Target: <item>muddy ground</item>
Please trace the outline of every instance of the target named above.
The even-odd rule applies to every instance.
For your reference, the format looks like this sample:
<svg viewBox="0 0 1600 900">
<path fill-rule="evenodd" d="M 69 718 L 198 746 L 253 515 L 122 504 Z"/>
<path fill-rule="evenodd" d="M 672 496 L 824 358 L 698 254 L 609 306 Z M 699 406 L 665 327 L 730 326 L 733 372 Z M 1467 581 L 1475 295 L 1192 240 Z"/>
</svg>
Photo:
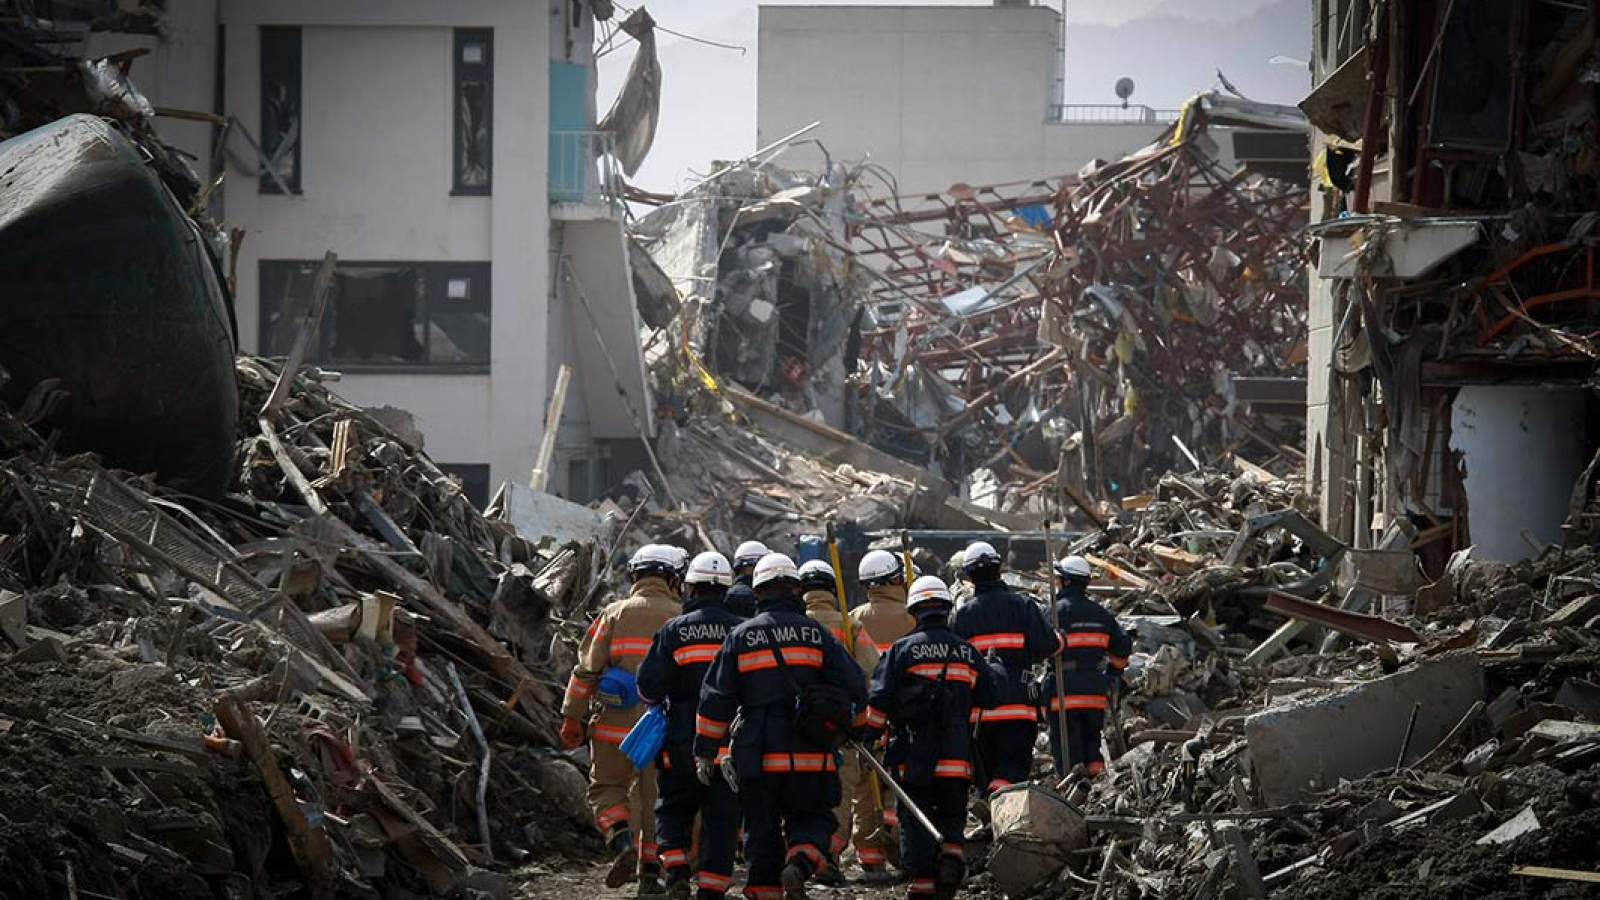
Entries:
<svg viewBox="0 0 1600 900">
<path fill-rule="evenodd" d="M 532 868 L 519 873 L 514 896 L 520 900 L 634 900 L 637 892 L 632 884 L 616 890 L 606 888 L 604 884 L 605 866 L 590 867 L 570 867 L 559 870 Z M 837 888 L 814 885 L 808 886 L 808 894 L 814 900 L 897 900 L 905 896 L 906 886 L 901 884 L 887 886 L 848 884 Z M 735 874 L 736 886 L 730 897 L 738 897 L 743 875 L 742 869 Z"/>
</svg>

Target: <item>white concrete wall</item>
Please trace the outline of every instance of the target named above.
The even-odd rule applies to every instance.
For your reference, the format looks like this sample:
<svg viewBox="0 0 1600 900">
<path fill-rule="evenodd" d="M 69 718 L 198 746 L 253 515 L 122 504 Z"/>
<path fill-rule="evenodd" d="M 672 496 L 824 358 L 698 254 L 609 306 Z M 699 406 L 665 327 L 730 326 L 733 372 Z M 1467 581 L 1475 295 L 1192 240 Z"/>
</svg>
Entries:
<svg viewBox="0 0 1600 900">
<path fill-rule="evenodd" d="M 134 60 L 130 71 L 133 82 L 154 106 L 203 113 L 214 112 L 218 12 L 216 0 L 182 0 L 169 4 L 161 36 L 94 32 L 85 40 L 84 57 L 95 58 L 134 48 L 149 49 L 149 54 Z M 189 162 L 203 183 L 212 180 L 210 158 L 214 126 L 208 123 L 162 116 L 156 119 L 157 130 L 163 140 L 195 158 Z"/>
<path fill-rule="evenodd" d="M 487 261 L 491 262 L 492 327 L 490 375 L 348 373 L 338 390 L 359 403 L 396 405 L 417 415 L 432 455 L 444 463 L 489 463 L 492 482 L 527 476 L 538 444 L 549 381 L 544 356 L 549 341 L 548 97 L 550 5 L 513 0 L 246 0 L 222 0 L 221 18 L 226 28 L 226 109 L 254 133 L 260 122 L 258 26 L 293 25 L 302 27 L 304 126 L 300 196 L 261 195 L 256 180 L 231 167 L 224 208 L 228 222 L 247 230 L 239 265 L 239 318 L 245 350 L 259 348 L 258 262 L 263 259 L 316 259 L 331 248 L 343 261 Z M 493 196 L 452 197 L 452 34 L 453 27 L 494 28 L 494 129 Z M 238 155 L 250 152 L 238 137 L 230 145 Z"/>
<path fill-rule="evenodd" d="M 1142 124 L 1066 124 L 1048 121 L 1059 74 L 1059 15 L 1049 8 L 939 7 L 762 7 L 759 14 L 757 146 L 763 146 L 815 120 L 823 124 L 807 137 L 819 139 L 834 159 L 853 161 L 868 157 L 893 172 L 904 192 L 942 191 L 958 181 L 977 185 L 1029 180 L 1074 172 L 1094 158 L 1115 159 L 1150 142 L 1162 127 Z M 788 150 L 779 162 L 795 168 L 820 169 L 824 156 L 814 144 Z"/>
<path fill-rule="evenodd" d="M 1016 180 L 1041 176 L 1044 123 L 1051 98 L 1059 18 L 1048 8 L 761 7 L 758 56 L 758 145 L 763 145 L 817 119 L 824 125 L 809 136 L 819 139 L 836 159 L 872 158 L 898 175 L 902 188 L 914 191 L 944 189 L 956 179 L 976 183 Z M 818 166 L 822 157 L 814 146 L 790 151 L 782 160 L 788 165 Z"/>
<path fill-rule="evenodd" d="M 1147 146 L 1158 138 L 1169 125 L 1156 123 L 1048 123 L 1044 128 L 1043 175 L 1073 173 L 1094 160 L 1113 162 Z"/>
<path fill-rule="evenodd" d="M 1452 448 L 1464 452 L 1471 538 L 1477 558 L 1511 561 L 1532 557 L 1535 551 L 1521 535 L 1524 530 L 1541 543 L 1559 542 L 1573 484 L 1588 460 L 1584 453 L 1584 390 L 1571 388 L 1476 386 L 1461 389 L 1452 408 Z"/>
</svg>

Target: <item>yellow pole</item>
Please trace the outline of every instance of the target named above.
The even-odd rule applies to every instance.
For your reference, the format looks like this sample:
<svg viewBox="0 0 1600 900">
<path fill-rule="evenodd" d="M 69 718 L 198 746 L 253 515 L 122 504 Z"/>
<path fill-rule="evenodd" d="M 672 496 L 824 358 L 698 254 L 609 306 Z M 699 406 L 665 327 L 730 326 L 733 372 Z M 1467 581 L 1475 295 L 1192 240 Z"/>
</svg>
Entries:
<svg viewBox="0 0 1600 900">
<path fill-rule="evenodd" d="M 852 623 L 849 614 L 840 556 L 833 522 L 826 523 L 826 535 L 835 582 L 836 599 L 843 622 L 842 626 L 847 649 L 854 660 L 855 648 L 855 640 Z"/>
</svg>

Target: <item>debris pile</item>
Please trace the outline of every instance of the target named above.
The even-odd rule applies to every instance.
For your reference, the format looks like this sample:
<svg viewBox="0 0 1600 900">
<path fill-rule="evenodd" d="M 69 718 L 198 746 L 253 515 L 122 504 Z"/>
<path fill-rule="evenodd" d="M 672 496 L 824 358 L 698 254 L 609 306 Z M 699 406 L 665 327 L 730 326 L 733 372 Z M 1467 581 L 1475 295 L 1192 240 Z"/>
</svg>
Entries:
<svg viewBox="0 0 1600 900">
<path fill-rule="evenodd" d="M 567 645 L 592 600 L 603 555 L 585 544 L 543 548 L 475 510 L 456 484 L 375 415 L 345 403 L 323 387 L 317 374 L 245 357 L 238 360 L 239 406 L 262 413 L 239 430 L 237 490 L 213 502 L 180 496 L 81 456 L 58 456 L 35 427 L 43 402 L 0 410 L 0 637 L 0 745 L 6 776 L 6 826 L 0 830 L 0 896 L 259 897 L 306 888 L 323 895 L 405 897 L 505 889 L 497 866 L 589 856 L 600 849 L 583 797 L 584 773 L 556 750 L 552 703 L 571 661 Z"/>
<path fill-rule="evenodd" d="M 646 343 L 658 384 L 658 406 L 667 406 L 717 375 L 795 411 L 816 413 L 835 427 L 843 425 L 846 375 L 855 369 L 861 299 L 866 296 L 866 275 L 849 245 L 846 212 L 857 204 L 862 171 L 833 167 L 819 177 L 790 172 L 776 166 L 742 162 L 724 167 L 675 200 L 643 217 L 632 229 L 633 240 L 646 252 L 636 254 L 636 278 L 649 325 L 666 330 L 666 341 Z"/>
<path fill-rule="evenodd" d="M 1237 127 L 1296 140 L 1308 127 L 1299 111 L 1208 94 L 1196 98 L 1173 128 L 1150 148 L 1075 176 L 1017 185 L 952 188 L 948 195 L 900 196 L 891 176 L 874 165 L 830 163 L 821 174 L 794 173 L 771 163 L 777 152 L 727 165 L 635 224 L 635 279 L 653 335 L 646 344 L 664 406 L 684 421 L 701 409 L 693 397 L 730 383 L 785 409 L 809 416 L 962 487 L 961 494 L 988 508 L 1037 519 L 1044 511 L 1051 479 L 1093 503 L 1145 490 L 1165 469 L 1225 461 L 1248 446 L 1256 461 L 1283 472 L 1300 466 L 1306 309 L 1302 228 L 1308 192 L 1281 168 L 1258 169 L 1231 148 Z"/>
<path fill-rule="evenodd" d="M 1295 142 L 1308 128 L 1299 111 L 1210 93 L 1192 98 L 1178 121 L 1152 145 L 1121 160 L 1090 167 L 1073 178 L 981 188 L 959 185 L 945 195 L 877 200 L 871 206 L 856 243 L 891 282 L 876 289 L 880 322 L 866 333 L 863 432 L 914 435 L 923 456 L 957 477 L 987 468 L 1022 494 L 1038 494 L 1024 485 L 1062 464 L 1063 478 L 1098 500 L 1143 490 L 1163 470 L 1188 468 L 1196 455 L 1213 464 L 1248 442 L 1261 461 L 1285 456 L 1292 467 L 1298 459 L 1299 409 L 1256 410 L 1245 422 L 1254 386 L 1264 380 L 1289 390 L 1305 360 L 1306 308 L 1303 225 L 1309 196 L 1292 169 L 1256 167 L 1236 146 L 1234 128 Z"/>
<path fill-rule="evenodd" d="M 1070 894 L 1098 880 L 1101 897 L 1318 896 L 1579 896 L 1600 832 L 1600 651 L 1600 546 L 1580 536 L 1527 562 L 1506 565 L 1457 554 L 1437 579 L 1422 571 L 1410 546 L 1419 536 L 1415 528 L 1394 527 L 1374 551 L 1346 547 L 1303 518 L 1289 486 L 1259 476 L 1203 472 L 1163 477 L 1148 504 L 1076 543 L 1102 566 L 1104 585 L 1137 647 L 1106 738 L 1118 759 L 1098 781 L 1070 775 L 1062 791 L 1084 811 L 1097 848 L 1083 865 L 1064 870 L 1048 892 Z M 1573 509 L 1585 511 L 1589 489 L 1581 483 Z"/>
</svg>

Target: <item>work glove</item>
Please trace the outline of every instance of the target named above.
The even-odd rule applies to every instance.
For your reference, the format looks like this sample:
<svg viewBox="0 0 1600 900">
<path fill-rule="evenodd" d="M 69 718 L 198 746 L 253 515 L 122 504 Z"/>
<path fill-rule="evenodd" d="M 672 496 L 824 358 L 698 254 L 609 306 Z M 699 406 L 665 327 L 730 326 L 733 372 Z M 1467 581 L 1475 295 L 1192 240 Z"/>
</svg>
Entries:
<svg viewBox="0 0 1600 900">
<path fill-rule="evenodd" d="M 1045 706 L 1051 692 L 1046 685 L 1046 678 L 1030 678 L 1025 681 L 1025 688 L 1029 705 L 1037 707 Z"/>
<path fill-rule="evenodd" d="M 564 717 L 560 729 L 561 746 L 566 750 L 574 750 L 583 745 L 585 738 L 585 730 L 583 722 L 579 719 L 574 717 Z"/>
<path fill-rule="evenodd" d="M 713 759 L 701 757 L 697 757 L 695 761 L 695 774 L 698 781 L 709 788 L 716 770 L 716 764 Z"/>
<path fill-rule="evenodd" d="M 724 779 L 728 784 L 731 790 L 737 793 L 739 789 L 739 781 L 732 754 L 730 754 L 721 760 L 720 765 L 720 770 Z"/>
</svg>

